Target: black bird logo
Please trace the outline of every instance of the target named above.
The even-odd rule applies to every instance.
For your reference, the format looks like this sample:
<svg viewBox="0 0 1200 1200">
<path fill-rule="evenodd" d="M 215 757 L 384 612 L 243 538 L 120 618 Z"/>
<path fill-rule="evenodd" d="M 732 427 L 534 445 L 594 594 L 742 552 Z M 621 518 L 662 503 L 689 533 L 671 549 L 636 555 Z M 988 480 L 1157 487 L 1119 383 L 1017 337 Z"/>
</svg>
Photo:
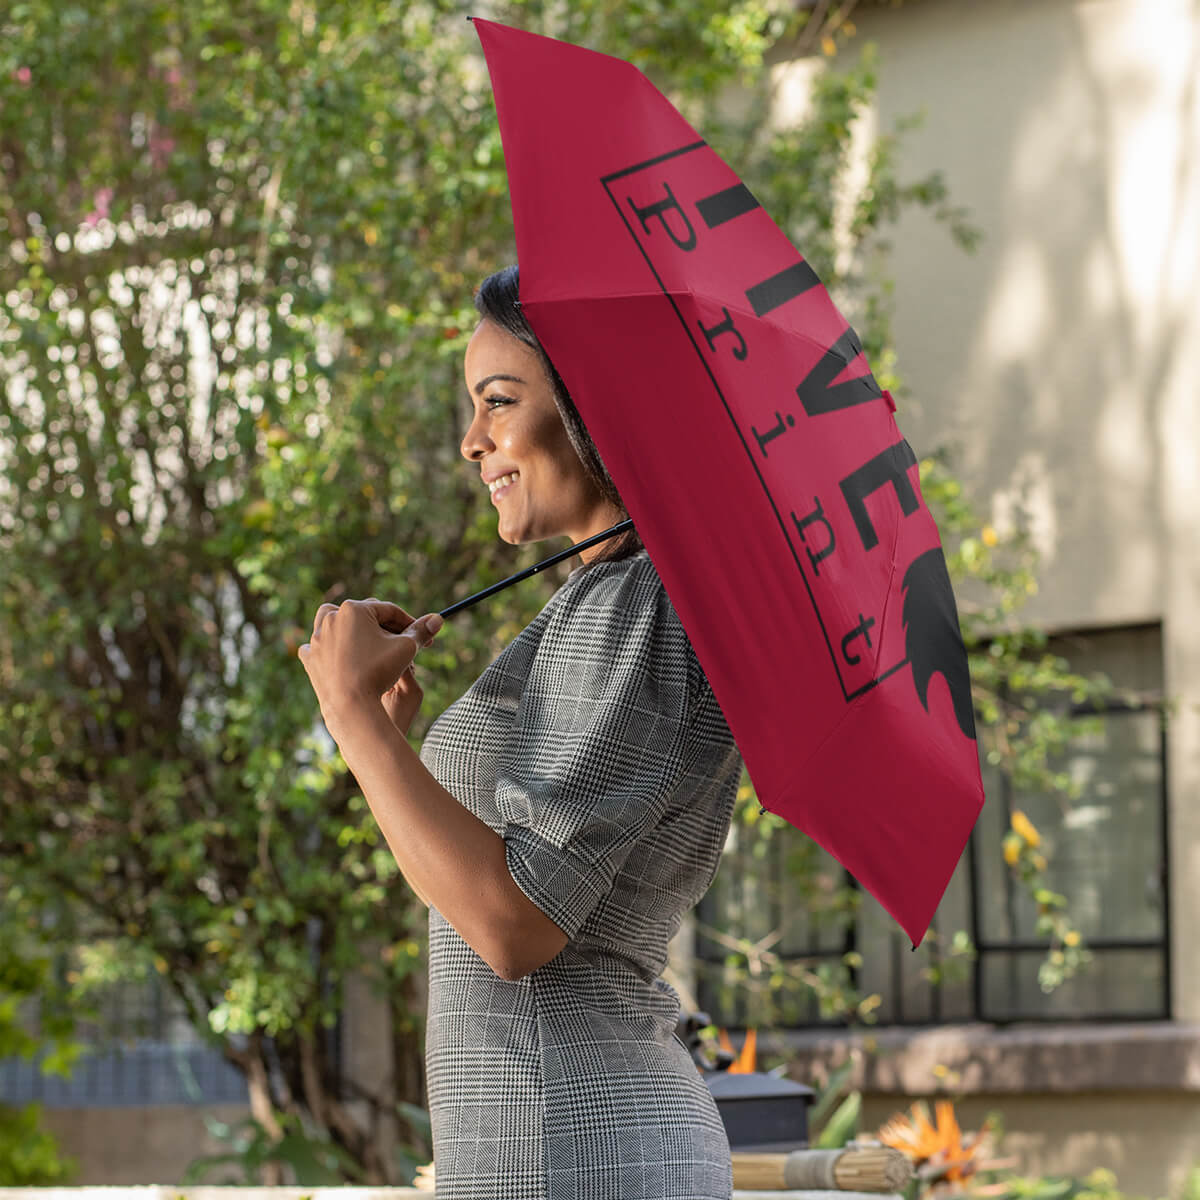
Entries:
<svg viewBox="0 0 1200 1200">
<path fill-rule="evenodd" d="M 906 634 L 906 650 L 918 696 L 928 713 L 928 686 L 933 674 L 941 673 L 949 686 L 956 718 L 964 735 L 975 741 L 976 733 L 967 656 L 961 634 L 953 592 L 943 551 L 939 546 L 919 555 L 907 569 L 902 586 L 904 594 L 902 617 Z"/>
</svg>

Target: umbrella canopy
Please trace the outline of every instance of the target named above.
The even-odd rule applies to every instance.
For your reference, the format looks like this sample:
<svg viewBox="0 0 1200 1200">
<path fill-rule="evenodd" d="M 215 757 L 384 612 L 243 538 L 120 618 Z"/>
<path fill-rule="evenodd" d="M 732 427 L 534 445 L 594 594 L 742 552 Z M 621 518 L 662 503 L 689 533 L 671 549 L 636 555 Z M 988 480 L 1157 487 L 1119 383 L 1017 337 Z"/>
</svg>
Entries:
<svg viewBox="0 0 1200 1200">
<path fill-rule="evenodd" d="M 811 269 L 740 180 L 639 70 L 621 60 L 498 24 L 476 19 L 493 85 L 509 177 L 524 310 L 568 388 L 613 477 L 724 711 L 762 805 L 797 826 L 832 853 L 919 943 L 952 873 L 983 802 L 966 657 L 938 531 L 921 495 L 915 456 L 896 428 L 891 399 L 873 379 L 858 340 Z"/>
</svg>

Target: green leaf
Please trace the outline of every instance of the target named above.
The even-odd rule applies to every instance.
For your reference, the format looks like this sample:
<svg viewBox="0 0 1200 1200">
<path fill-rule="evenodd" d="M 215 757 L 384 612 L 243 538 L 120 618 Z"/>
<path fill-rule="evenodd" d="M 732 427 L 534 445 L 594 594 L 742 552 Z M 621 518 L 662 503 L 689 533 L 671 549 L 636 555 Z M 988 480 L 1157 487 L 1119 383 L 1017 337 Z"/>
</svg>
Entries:
<svg viewBox="0 0 1200 1200">
<path fill-rule="evenodd" d="M 816 1149 L 837 1149 L 852 1141 L 857 1134 L 861 1115 L 862 1101 L 861 1093 L 854 1091 L 836 1109 L 820 1132 L 814 1144 Z"/>
<path fill-rule="evenodd" d="M 819 1091 L 809 1112 L 809 1123 L 815 1125 L 821 1122 L 842 1094 L 856 1067 L 855 1061 L 851 1058 L 831 1071 Z"/>
</svg>

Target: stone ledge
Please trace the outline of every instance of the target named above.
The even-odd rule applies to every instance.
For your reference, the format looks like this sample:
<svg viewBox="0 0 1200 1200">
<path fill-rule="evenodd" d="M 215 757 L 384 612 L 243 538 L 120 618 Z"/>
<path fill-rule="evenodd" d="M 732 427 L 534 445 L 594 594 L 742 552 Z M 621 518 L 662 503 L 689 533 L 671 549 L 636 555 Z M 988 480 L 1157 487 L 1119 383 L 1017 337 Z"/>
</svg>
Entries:
<svg viewBox="0 0 1200 1200">
<path fill-rule="evenodd" d="M 239 1200 L 398 1200 L 409 1197 L 422 1197 L 432 1200 L 434 1192 L 405 1187 L 274 1187 L 197 1185 L 190 1186 L 148 1185 L 144 1186 L 104 1186 L 21 1188 L 0 1188 L 0 1200 L 230 1200 L 235 1197 Z M 734 1189 L 731 1200 L 903 1200 L 899 1195 L 849 1192 L 789 1191 L 766 1191 Z"/>
<path fill-rule="evenodd" d="M 433 1200 L 434 1192 L 410 1187 L 358 1187 L 354 1186 L 278 1187 L 229 1185 L 225 1186 L 207 1185 L 174 1186 L 168 1185 L 115 1185 L 97 1186 L 19 1188 L 0 1188 L 0 1200 L 231 1200 L 235 1197 L 239 1200 L 399 1200 L 403 1198 L 418 1197 Z"/>
<path fill-rule="evenodd" d="M 855 1031 L 779 1031 L 762 1040 L 762 1049 L 788 1055 L 790 1076 L 802 1083 L 845 1062 L 857 1050 L 858 1061 L 851 1085 L 865 1092 L 919 1096 L 941 1091 L 963 1093 L 1061 1093 L 1147 1091 L 1200 1092 L 1200 1024 L 1179 1021 L 1112 1024 L 1042 1024 L 998 1027 L 982 1024 Z M 948 1074 L 934 1074 L 934 1068 L 944 1068 Z"/>
</svg>

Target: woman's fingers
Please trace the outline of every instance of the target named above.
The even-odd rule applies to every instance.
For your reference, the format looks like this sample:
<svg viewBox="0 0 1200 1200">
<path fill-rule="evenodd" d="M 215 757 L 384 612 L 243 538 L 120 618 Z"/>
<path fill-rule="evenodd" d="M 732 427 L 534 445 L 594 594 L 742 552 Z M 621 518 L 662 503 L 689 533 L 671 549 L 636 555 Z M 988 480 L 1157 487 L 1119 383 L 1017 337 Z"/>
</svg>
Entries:
<svg viewBox="0 0 1200 1200">
<path fill-rule="evenodd" d="M 414 621 L 403 631 L 406 635 L 414 637 L 418 641 L 418 645 L 423 648 L 431 645 L 438 631 L 442 628 L 444 621 L 439 613 L 426 614 Z"/>
<path fill-rule="evenodd" d="M 315 638 L 318 634 L 322 623 L 329 613 L 337 611 L 338 607 L 336 604 L 328 603 L 323 603 L 318 609 L 314 619 L 312 638 Z"/>
<path fill-rule="evenodd" d="M 414 621 L 414 617 L 401 607 L 393 603 L 379 600 L 373 596 L 359 603 L 370 607 L 381 627 L 391 633 L 400 633 Z"/>
<path fill-rule="evenodd" d="M 384 709 L 391 721 L 402 734 L 407 734 L 423 700 L 423 690 L 416 679 L 414 669 L 410 665 L 381 698 Z"/>
<path fill-rule="evenodd" d="M 347 600 L 345 604 L 368 608 L 380 626 L 390 633 L 400 633 L 414 621 L 413 616 L 396 604 L 372 597 L 364 600 Z M 326 603 L 319 607 L 314 623 L 314 636 L 328 612 L 338 611 L 338 605 Z"/>
<path fill-rule="evenodd" d="M 437 632 L 445 622 L 438 613 L 428 613 L 415 620 L 399 606 L 372 598 L 368 600 L 346 600 L 340 605 L 325 602 L 317 610 L 310 642 L 299 648 L 298 654 L 312 680 L 314 668 L 328 682 L 335 679 L 337 687 L 352 690 L 364 686 L 380 696 L 410 667 L 419 651 L 431 645 Z"/>
<path fill-rule="evenodd" d="M 345 604 L 369 609 L 379 625 L 388 632 L 395 634 L 407 634 L 417 640 L 420 647 L 428 646 L 444 622 L 439 614 L 433 612 L 416 619 L 399 605 L 372 597 L 363 600 L 348 600 Z M 322 622 L 329 612 L 337 611 L 337 605 L 327 603 L 321 605 L 315 617 L 313 635 L 317 633 Z"/>
<path fill-rule="evenodd" d="M 416 680 L 415 665 L 409 665 L 401 674 L 390 687 L 385 695 L 398 695 L 419 686 Z"/>
<path fill-rule="evenodd" d="M 417 642 L 418 649 L 429 646 L 444 622 L 439 613 L 428 613 L 418 618 L 414 618 L 398 605 L 370 598 L 362 601 L 346 601 L 348 605 L 367 609 L 385 631 L 410 637 Z"/>
</svg>

